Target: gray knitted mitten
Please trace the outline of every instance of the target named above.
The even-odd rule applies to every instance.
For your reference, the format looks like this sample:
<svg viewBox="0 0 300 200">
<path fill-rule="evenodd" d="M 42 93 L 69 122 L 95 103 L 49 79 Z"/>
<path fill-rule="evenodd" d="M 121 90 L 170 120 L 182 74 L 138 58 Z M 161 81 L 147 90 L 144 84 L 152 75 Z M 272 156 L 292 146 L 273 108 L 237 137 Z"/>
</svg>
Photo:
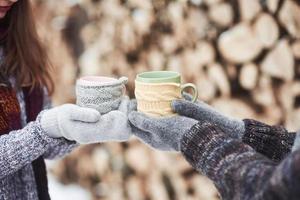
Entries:
<svg viewBox="0 0 300 200">
<path fill-rule="evenodd" d="M 188 101 L 180 100 L 174 100 L 172 103 L 172 107 L 175 112 L 181 115 L 192 118 L 199 121 L 199 122 L 203 122 L 207 121 L 215 124 L 219 127 L 225 132 L 231 135 L 231 137 L 237 138 L 241 139 L 245 131 L 245 126 L 243 121 L 225 116 L 207 104 L 203 102 L 199 101 L 197 103 L 193 103 Z"/>
<path fill-rule="evenodd" d="M 76 105 L 70 104 L 63 105 L 46 111 L 42 114 L 41 123 L 42 127 L 47 135 L 51 137 L 56 138 L 63 137 L 69 140 L 75 141 L 82 144 L 94 143 L 110 141 L 125 141 L 129 139 L 131 135 L 131 128 L 128 119 L 128 115 L 131 104 L 127 96 L 122 101 L 118 110 L 115 110 L 101 116 L 100 113 L 93 109 L 80 107 Z"/>
<path fill-rule="evenodd" d="M 153 118 L 145 115 L 139 112 L 131 112 L 129 115 L 129 121 L 131 121 L 133 134 L 139 138 L 140 140 L 154 148 L 159 150 L 168 151 L 180 151 L 180 146 L 181 140 L 184 134 L 191 129 L 194 125 L 198 123 L 196 120 L 181 116 L 170 117 L 166 118 Z"/>
</svg>

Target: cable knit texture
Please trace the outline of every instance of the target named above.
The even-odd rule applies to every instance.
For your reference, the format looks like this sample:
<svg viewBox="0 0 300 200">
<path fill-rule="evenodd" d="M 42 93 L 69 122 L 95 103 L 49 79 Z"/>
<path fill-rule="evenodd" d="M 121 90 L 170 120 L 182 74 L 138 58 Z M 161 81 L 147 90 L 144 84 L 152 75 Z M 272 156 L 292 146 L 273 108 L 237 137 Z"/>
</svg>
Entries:
<svg viewBox="0 0 300 200">
<path fill-rule="evenodd" d="M 189 163 L 197 170 L 210 178 L 218 189 L 223 200 L 295 200 L 299 199 L 300 193 L 300 149 L 288 155 L 278 164 L 259 153 L 238 139 L 231 138 L 218 127 L 214 124 L 207 122 L 195 124 L 183 137 L 181 144 L 181 151 Z"/>
<path fill-rule="evenodd" d="M 105 114 L 113 110 L 117 110 L 120 104 L 125 93 L 125 85 L 128 81 L 128 77 L 122 77 L 119 79 L 113 79 L 113 81 L 109 80 L 109 81 L 105 83 L 96 81 L 87 81 L 80 78 L 76 83 L 76 104 L 82 107 L 86 107 L 96 109 L 100 114 Z"/>
<path fill-rule="evenodd" d="M 180 84 L 172 83 L 144 83 L 137 81 L 136 80 L 135 85 L 135 94 L 138 104 L 138 111 L 142 112 L 150 116 L 157 117 L 167 116 L 171 116 L 175 115 L 175 114 L 172 109 L 171 104 L 172 100 L 181 98 L 182 97 Z"/>
</svg>

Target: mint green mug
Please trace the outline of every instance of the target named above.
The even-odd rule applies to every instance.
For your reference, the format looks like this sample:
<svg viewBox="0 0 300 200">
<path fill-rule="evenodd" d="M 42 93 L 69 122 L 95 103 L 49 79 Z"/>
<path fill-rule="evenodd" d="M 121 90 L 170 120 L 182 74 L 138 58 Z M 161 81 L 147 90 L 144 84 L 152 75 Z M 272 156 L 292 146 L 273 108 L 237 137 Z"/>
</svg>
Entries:
<svg viewBox="0 0 300 200">
<path fill-rule="evenodd" d="M 191 88 L 193 91 L 193 95 L 192 102 L 196 101 L 198 97 L 198 91 L 195 85 L 191 83 L 183 84 L 181 82 L 181 76 L 178 72 L 168 71 L 151 71 L 138 74 L 135 81 L 135 95 L 137 100 L 138 106 L 138 110 L 149 115 L 154 116 L 168 116 L 176 114 L 172 111 L 171 102 L 176 99 L 180 99 L 183 97 L 183 93 L 187 88 Z"/>
</svg>

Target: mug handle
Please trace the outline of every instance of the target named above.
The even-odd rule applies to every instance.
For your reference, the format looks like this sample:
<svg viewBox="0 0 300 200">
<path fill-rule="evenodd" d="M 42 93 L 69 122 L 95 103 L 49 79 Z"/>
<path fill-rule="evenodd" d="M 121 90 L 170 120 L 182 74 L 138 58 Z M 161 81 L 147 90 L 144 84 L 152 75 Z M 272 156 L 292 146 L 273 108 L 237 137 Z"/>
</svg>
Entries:
<svg viewBox="0 0 300 200">
<path fill-rule="evenodd" d="M 188 88 L 192 88 L 193 92 L 193 97 L 192 102 L 196 102 L 196 101 L 198 98 L 198 90 L 196 86 L 197 85 L 195 85 L 191 83 L 186 83 L 188 84 L 183 84 L 181 87 L 181 94 L 183 94 L 184 90 Z"/>
<path fill-rule="evenodd" d="M 126 77 L 123 77 L 119 78 L 119 80 L 122 84 L 122 95 L 123 97 L 126 93 L 126 86 L 125 86 L 128 82 L 128 78 Z"/>
<path fill-rule="evenodd" d="M 122 84 L 122 96 L 125 96 L 126 94 L 127 89 L 126 88 L 125 84 Z"/>
</svg>

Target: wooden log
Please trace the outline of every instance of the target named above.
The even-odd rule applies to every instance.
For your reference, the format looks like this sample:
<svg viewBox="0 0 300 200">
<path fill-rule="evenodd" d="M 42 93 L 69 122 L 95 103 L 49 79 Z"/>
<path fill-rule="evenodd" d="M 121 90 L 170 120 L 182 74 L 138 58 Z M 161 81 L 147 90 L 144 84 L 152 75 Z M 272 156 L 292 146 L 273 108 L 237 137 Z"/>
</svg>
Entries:
<svg viewBox="0 0 300 200">
<path fill-rule="evenodd" d="M 206 5 L 211 6 L 219 3 L 223 1 L 221 0 L 203 0 L 203 1 Z"/>
<path fill-rule="evenodd" d="M 212 181 L 207 178 L 203 176 L 194 176 L 193 178 L 192 176 L 191 183 L 192 187 L 195 191 L 197 199 L 206 200 L 218 200 L 218 191 L 213 187 L 211 186 L 213 185 Z M 201 185 L 201 187 L 198 186 Z"/>
<path fill-rule="evenodd" d="M 259 15 L 257 19 L 254 24 L 254 31 L 256 36 L 261 43 L 263 47 L 268 48 L 272 47 L 276 42 L 279 36 L 279 30 L 275 20 L 268 14 L 262 13 L 264 14 Z"/>
<path fill-rule="evenodd" d="M 188 78 L 192 78 L 198 75 L 201 71 L 202 66 L 199 59 L 198 60 L 199 54 L 194 51 L 193 49 L 189 49 L 187 48 L 183 53 L 183 64 L 182 69 L 184 69 L 184 75 Z"/>
<path fill-rule="evenodd" d="M 230 96 L 231 91 L 230 90 L 230 86 L 229 81 L 223 68 L 220 64 L 216 63 L 212 64 L 213 65 L 208 66 L 208 75 L 209 79 L 213 82 L 220 91 L 222 96 Z"/>
<path fill-rule="evenodd" d="M 156 48 L 152 48 L 148 53 L 147 51 L 147 62 L 150 69 L 154 71 L 160 71 L 164 69 L 165 62 L 165 58 L 163 54 Z"/>
<path fill-rule="evenodd" d="M 190 0 L 192 4 L 196 5 L 197 6 L 201 5 L 203 2 L 203 0 Z"/>
<path fill-rule="evenodd" d="M 160 41 L 159 44 L 162 50 L 165 54 L 169 55 L 175 52 L 178 47 L 178 42 L 176 41 L 176 37 L 174 36 L 167 35 L 163 35 L 160 37 Z"/>
<path fill-rule="evenodd" d="M 219 111 L 229 116 L 239 118 L 241 119 L 246 118 L 255 118 L 255 113 L 251 107 L 240 99 L 219 98 L 214 100 L 213 100 L 211 105 Z"/>
<path fill-rule="evenodd" d="M 231 64 L 228 64 L 225 69 L 229 79 L 232 80 L 237 79 L 238 77 L 238 72 L 237 67 Z"/>
<path fill-rule="evenodd" d="M 98 147 L 98 148 L 94 150 L 91 156 L 92 164 L 94 167 L 95 165 L 95 169 L 98 176 L 103 176 L 109 171 L 110 165 L 109 167 L 110 161 L 108 151 L 107 152 L 104 148 Z"/>
<path fill-rule="evenodd" d="M 293 82 L 287 82 L 280 86 L 280 88 L 278 88 L 278 98 L 280 102 L 283 109 L 287 115 L 293 112 L 295 103 L 296 97 L 300 95 L 300 83 L 299 81 L 295 81 Z"/>
<path fill-rule="evenodd" d="M 167 8 L 167 13 L 168 17 L 171 21 L 174 27 L 177 23 L 177 25 L 181 25 L 183 23 L 184 19 L 184 8 L 183 4 L 172 3 L 171 2 Z"/>
<path fill-rule="evenodd" d="M 215 22 L 217 24 L 222 27 L 228 27 L 232 24 L 233 18 L 233 11 L 231 5 L 227 3 L 221 2 L 223 3 L 215 4 L 209 8 L 209 10 L 208 14 L 211 20 Z"/>
<path fill-rule="evenodd" d="M 265 107 L 273 106 L 276 104 L 272 87 L 271 78 L 268 76 L 264 74 L 265 75 L 260 76 L 257 87 L 253 90 L 252 90 L 251 94 L 253 99 L 256 103 L 261 105 Z"/>
<path fill-rule="evenodd" d="M 185 22 L 187 27 L 186 37 L 184 38 L 186 42 L 190 43 L 199 41 L 199 39 L 203 39 L 209 33 L 207 33 L 209 29 L 213 29 L 212 28 L 209 22 L 207 14 L 202 10 L 194 8 L 193 9 L 189 9 L 188 16 Z M 182 33 L 182 29 L 178 29 L 181 31 Z"/>
<path fill-rule="evenodd" d="M 169 171 L 170 168 L 169 167 L 167 171 L 166 169 L 166 173 L 168 173 L 170 178 L 170 182 L 171 182 L 174 189 L 175 196 L 179 199 L 186 199 L 188 195 L 187 195 L 186 191 L 188 190 L 187 186 L 186 181 L 185 181 L 181 171 L 177 171 L 173 170 L 170 174 Z M 182 159 L 181 162 L 183 162 Z"/>
<path fill-rule="evenodd" d="M 299 81 L 297 85 L 295 82 L 287 82 L 280 86 L 278 94 L 278 98 L 284 111 L 288 113 L 292 112 L 294 108 L 295 98 L 296 96 L 300 94 L 300 88 Z"/>
<path fill-rule="evenodd" d="M 282 108 L 279 107 L 279 105 L 270 105 L 266 107 L 264 107 L 263 114 L 259 115 L 258 115 L 256 119 L 267 124 L 275 125 L 278 124 L 283 121 L 283 117 Z"/>
<path fill-rule="evenodd" d="M 239 81 L 241 85 L 244 89 L 250 90 L 254 89 L 257 83 L 258 77 L 258 68 L 255 64 L 251 63 L 249 63 L 244 65 L 243 64 L 239 77 Z"/>
<path fill-rule="evenodd" d="M 279 0 L 267 0 L 267 6 L 270 12 L 271 11 L 272 13 L 276 13 L 274 12 L 276 11 L 278 6 Z"/>
<path fill-rule="evenodd" d="M 216 55 L 215 50 L 212 45 L 211 43 L 205 41 L 201 41 L 197 43 L 195 51 L 195 57 L 196 55 L 198 62 L 199 60 L 199 65 L 203 66 L 205 65 L 212 64 L 215 60 Z"/>
<path fill-rule="evenodd" d="M 293 55 L 296 57 L 294 58 L 300 59 L 300 40 L 297 40 L 299 41 L 295 41 L 292 45 L 292 47 Z"/>
<path fill-rule="evenodd" d="M 286 0 L 283 5 L 279 13 L 279 19 L 281 23 L 291 35 L 292 36 L 296 38 L 300 38 L 300 5 L 295 2 L 296 1 Z"/>
<path fill-rule="evenodd" d="M 221 34 L 221 35 L 218 40 L 218 47 L 220 51 L 224 58 L 231 62 L 236 63 L 243 63 L 248 62 L 255 58 L 261 51 L 262 50 L 262 46 L 251 27 L 248 23 L 240 23 L 231 29 Z"/>
<path fill-rule="evenodd" d="M 181 73 L 184 77 L 185 75 L 185 70 L 182 69 L 183 64 L 183 60 L 182 56 L 178 55 L 173 56 L 169 57 L 167 61 L 167 70 L 171 71 L 175 71 Z"/>
<path fill-rule="evenodd" d="M 289 113 L 288 114 L 286 118 L 286 125 L 285 127 L 290 131 L 299 131 L 300 127 L 299 123 L 300 117 L 300 108 L 296 108 L 298 109 L 293 110 L 293 112 Z"/>
<path fill-rule="evenodd" d="M 116 21 L 125 19 L 124 18 L 124 16 L 128 16 L 129 12 L 125 7 L 121 6 L 120 2 L 117 0 L 112 0 L 110 1 L 103 1 L 100 3 L 100 7 L 101 8 L 97 7 L 103 12 L 100 14 L 106 18 L 110 19 L 112 21 Z M 99 12 L 98 10 L 98 14 L 99 16 Z"/>
<path fill-rule="evenodd" d="M 144 174 L 144 175 L 148 173 L 151 167 L 149 154 L 146 148 L 141 144 L 138 144 L 130 147 L 125 153 L 125 159 L 128 165 L 132 168 L 138 173 L 140 174 Z"/>
<path fill-rule="evenodd" d="M 131 22 L 129 19 L 125 19 L 124 21 L 119 28 L 120 28 L 119 39 L 120 37 L 120 43 L 119 45 L 127 52 L 135 49 L 137 45 L 136 34 L 135 36 L 135 31 Z M 110 30 L 111 30 L 115 29 L 111 27 L 111 29 L 109 26 Z M 108 37 L 105 35 L 101 36 L 104 37 Z M 114 24 L 111 25 L 114 26 Z M 111 42 L 114 43 L 114 41 Z M 107 33 L 110 34 L 112 33 Z M 117 34 L 116 32 L 115 34 Z M 103 40 L 105 40 L 104 38 Z"/>
<path fill-rule="evenodd" d="M 292 92 L 294 96 L 300 96 L 300 82 L 298 81 L 294 81 L 292 85 Z"/>
<path fill-rule="evenodd" d="M 271 76 L 282 79 L 287 81 L 291 81 L 293 79 L 294 75 L 294 59 L 292 51 L 286 39 L 281 39 L 277 44 L 273 50 L 269 53 L 263 61 L 261 65 L 261 68 L 263 72 Z"/>
<path fill-rule="evenodd" d="M 147 183 L 148 183 L 147 188 L 149 191 L 149 196 L 153 199 L 170 200 L 168 196 L 167 192 L 164 185 L 163 184 L 162 178 L 160 173 L 159 173 L 153 169 L 152 171 L 153 172 L 149 174 L 149 179 Z"/>
<path fill-rule="evenodd" d="M 137 33 L 140 35 L 148 34 L 151 30 L 150 31 L 151 25 L 154 21 L 154 16 L 151 9 L 135 9 L 132 14 L 132 18 L 133 26 Z"/>
<path fill-rule="evenodd" d="M 143 192 L 143 183 L 141 179 L 137 177 L 133 177 L 129 178 L 125 185 L 127 194 L 128 194 L 128 198 L 134 200 L 139 200 L 144 199 L 145 195 Z"/>
<path fill-rule="evenodd" d="M 258 0 L 239 0 L 239 7 L 241 15 L 241 19 L 244 21 L 250 21 L 255 18 L 260 11 L 261 10 L 260 1 Z"/>
<path fill-rule="evenodd" d="M 152 4 L 151 0 L 142 0 L 144 1 L 136 0 L 128 0 L 127 2 L 129 7 L 130 7 L 138 8 L 146 10 L 151 10 L 152 8 Z"/>
<path fill-rule="evenodd" d="M 217 91 L 215 84 L 208 78 L 206 74 L 200 74 L 198 77 L 197 81 L 196 79 L 196 84 L 198 89 L 199 95 L 199 99 L 203 100 L 204 101 L 208 101 L 212 100 L 215 96 Z"/>
</svg>

